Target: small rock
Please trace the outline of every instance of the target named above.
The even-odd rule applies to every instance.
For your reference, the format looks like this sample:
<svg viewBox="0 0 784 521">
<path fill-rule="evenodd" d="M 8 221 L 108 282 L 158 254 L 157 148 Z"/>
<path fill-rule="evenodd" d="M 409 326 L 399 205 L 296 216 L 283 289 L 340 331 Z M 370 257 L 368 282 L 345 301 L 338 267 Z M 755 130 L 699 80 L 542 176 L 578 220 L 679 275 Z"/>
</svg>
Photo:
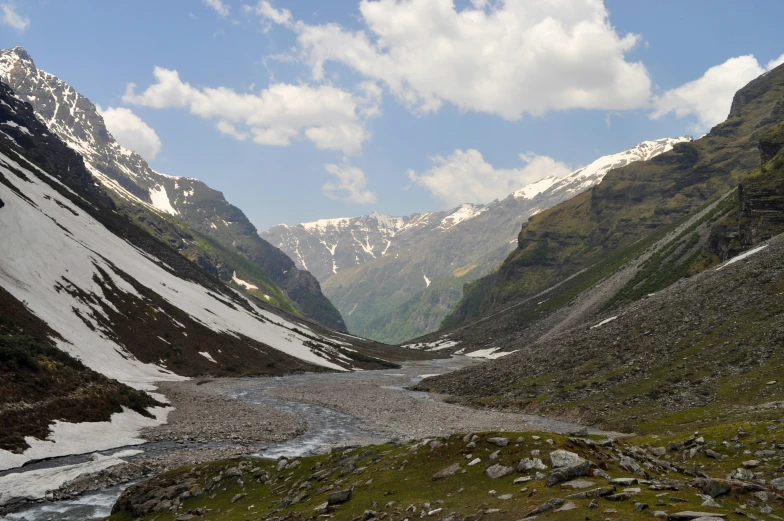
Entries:
<svg viewBox="0 0 784 521">
<path fill-rule="evenodd" d="M 749 470 L 744 468 L 736 468 L 729 474 L 728 478 L 732 480 L 737 480 L 746 481 L 751 480 L 755 478 L 755 474 Z"/>
<path fill-rule="evenodd" d="M 471 466 L 472 466 L 477 464 L 481 462 L 481 459 L 479 458 L 475 458 L 472 460 L 466 465 Z"/>
<path fill-rule="evenodd" d="M 497 496 L 497 499 L 502 500 L 509 500 L 513 498 L 513 495 L 511 494 L 505 494 Z"/>
<path fill-rule="evenodd" d="M 501 447 L 506 447 L 509 443 L 509 438 L 503 437 L 492 437 L 487 439 L 487 442 L 494 445 Z"/>
<path fill-rule="evenodd" d="M 240 494 L 236 494 L 231 500 L 230 503 L 235 503 L 240 500 L 247 496 L 243 493 L 238 493 Z"/>
<path fill-rule="evenodd" d="M 634 485 L 638 483 L 638 478 L 616 478 L 610 480 L 610 484 L 621 486 L 627 486 Z"/>
<path fill-rule="evenodd" d="M 575 453 L 564 450 L 555 450 L 550 453 L 550 457 L 553 468 L 565 467 L 580 464 L 585 460 Z"/>
<path fill-rule="evenodd" d="M 634 507 L 634 512 L 641 512 L 649 507 L 647 503 L 637 502 L 635 502 Z"/>
<path fill-rule="evenodd" d="M 576 504 L 572 502 L 568 502 L 559 508 L 554 511 L 556 512 L 567 511 L 572 510 L 577 508 Z"/>
<path fill-rule="evenodd" d="M 511 474 L 515 470 L 510 467 L 504 466 L 499 464 L 495 464 L 485 470 L 485 474 L 492 479 L 497 479 Z"/>
<path fill-rule="evenodd" d="M 530 517 L 547 511 L 551 510 L 564 504 L 564 500 L 558 498 L 554 498 L 539 506 L 534 509 L 527 514 L 526 517 Z"/>
<path fill-rule="evenodd" d="M 456 474 L 461 468 L 459 463 L 455 463 L 450 466 L 441 470 L 433 475 L 432 479 L 437 480 L 452 476 Z"/>
<path fill-rule="evenodd" d="M 562 487 L 568 487 L 574 489 L 583 489 L 592 487 L 595 484 L 586 480 L 580 479 L 576 479 L 561 484 Z"/>
<path fill-rule="evenodd" d="M 611 486 L 601 487 L 594 489 L 573 494 L 566 497 L 566 499 L 584 499 L 601 497 L 609 495 L 615 492 L 615 487 Z"/>
<path fill-rule="evenodd" d="M 518 472 L 527 472 L 533 470 L 544 470 L 547 468 L 544 464 L 541 459 L 537 458 L 530 459 L 528 458 L 524 458 L 519 462 L 518 467 Z"/>
<path fill-rule="evenodd" d="M 345 503 L 351 499 L 352 495 L 352 489 L 347 489 L 345 490 L 339 491 L 331 493 L 328 497 L 328 505 L 335 505 Z"/>
<path fill-rule="evenodd" d="M 721 508 L 721 505 L 716 502 L 712 497 L 706 494 L 707 495 L 698 495 L 704 500 L 701 505 L 702 507 Z"/>
<path fill-rule="evenodd" d="M 713 498 L 725 494 L 730 491 L 731 485 L 728 481 L 719 479 L 707 478 L 698 478 L 691 482 L 692 485 L 702 490 L 706 494 Z"/>
<path fill-rule="evenodd" d="M 696 519 L 707 518 L 723 518 L 727 516 L 723 514 L 718 514 L 706 512 L 686 511 L 670 514 L 667 519 L 675 521 L 688 521 Z"/>
<path fill-rule="evenodd" d="M 632 494 L 627 492 L 623 492 L 621 493 L 611 494 L 605 497 L 609 500 L 612 501 L 622 501 L 630 499 L 632 496 Z"/>
</svg>

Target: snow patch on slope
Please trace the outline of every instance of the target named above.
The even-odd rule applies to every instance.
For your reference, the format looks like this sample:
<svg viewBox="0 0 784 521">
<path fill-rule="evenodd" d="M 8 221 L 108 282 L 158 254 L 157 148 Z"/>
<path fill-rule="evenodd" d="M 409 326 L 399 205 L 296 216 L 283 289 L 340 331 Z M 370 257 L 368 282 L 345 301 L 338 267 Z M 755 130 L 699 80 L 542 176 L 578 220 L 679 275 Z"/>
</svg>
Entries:
<svg viewBox="0 0 784 521">
<path fill-rule="evenodd" d="M 440 228 L 448 229 L 462 222 L 466 221 L 475 217 L 487 210 L 486 206 L 467 203 L 457 208 L 444 218 L 443 218 L 439 227 Z"/>
<path fill-rule="evenodd" d="M 0 252 L 0 284 L 62 337 L 55 340 L 59 348 L 78 358 L 90 368 L 138 389 L 151 389 L 156 380 L 177 380 L 184 379 L 154 364 L 143 364 L 115 340 L 116 336 L 98 323 L 98 316 L 106 318 L 102 307 L 93 302 L 109 302 L 104 286 L 114 286 L 122 294 L 138 299 L 144 298 L 116 272 L 123 272 L 205 326 L 219 333 L 235 336 L 240 334 L 310 363 L 338 370 L 346 370 L 327 359 L 326 355 L 304 344 L 310 340 L 305 336 L 321 337 L 304 325 L 287 321 L 274 313 L 263 310 L 246 300 L 249 310 L 219 299 L 203 286 L 177 277 L 87 214 L 56 204 L 63 197 L 19 162 L 0 153 L 0 171 L 11 184 L 33 202 L 27 202 L 5 185 L 0 184 L 0 197 L 6 204 L 0 211 L 0 236 L 4 239 Z M 21 181 L 8 166 L 27 174 L 29 182 Z M 77 292 L 93 296 L 92 302 L 71 294 Z M 295 328 L 305 333 L 294 332 Z"/>
<path fill-rule="evenodd" d="M 174 215 L 178 215 L 180 213 L 172 206 L 165 187 L 163 185 L 159 185 L 149 190 L 150 197 L 153 205 L 158 210 Z"/>
<path fill-rule="evenodd" d="M 745 259 L 767 248 L 768 244 L 763 245 L 755 248 L 738 255 L 716 268 L 717 271 L 735 263 Z"/>
<path fill-rule="evenodd" d="M 247 281 L 245 281 L 237 277 L 236 272 L 236 271 L 233 272 L 232 281 L 234 282 L 240 286 L 243 287 L 248 290 L 257 290 L 258 288 L 257 286 Z"/>
<path fill-rule="evenodd" d="M 127 408 L 120 413 L 114 413 L 109 421 L 97 422 L 72 423 L 57 421 L 50 426 L 51 432 L 45 441 L 30 437 L 24 439 L 30 447 L 21 454 L 0 450 L 0 471 L 21 466 L 30 461 L 75 454 L 80 454 L 132 445 L 138 445 L 147 441 L 137 436 L 141 429 L 164 424 L 172 407 L 156 407 L 148 410 L 155 418 L 149 418 Z"/>
</svg>

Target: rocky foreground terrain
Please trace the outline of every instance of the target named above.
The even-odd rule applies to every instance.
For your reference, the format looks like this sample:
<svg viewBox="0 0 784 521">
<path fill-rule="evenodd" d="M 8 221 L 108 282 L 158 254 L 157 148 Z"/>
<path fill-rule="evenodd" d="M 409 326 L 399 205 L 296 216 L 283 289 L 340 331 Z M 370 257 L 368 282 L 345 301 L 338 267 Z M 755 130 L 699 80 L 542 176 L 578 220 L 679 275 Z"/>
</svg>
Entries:
<svg viewBox="0 0 784 521">
<path fill-rule="evenodd" d="M 283 520 L 287 519 L 396 520 L 425 518 L 446 521 L 533 519 L 643 519 L 660 518 L 673 520 L 776 519 L 784 504 L 784 478 L 779 477 L 784 457 L 781 421 L 756 421 L 711 428 L 688 435 L 669 435 L 613 439 L 576 433 L 572 436 L 541 433 L 473 433 L 425 439 L 417 442 L 341 450 L 327 455 L 290 460 L 269 461 L 243 458 L 178 469 L 126 491 L 115 506 L 111 520 Z"/>
</svg>

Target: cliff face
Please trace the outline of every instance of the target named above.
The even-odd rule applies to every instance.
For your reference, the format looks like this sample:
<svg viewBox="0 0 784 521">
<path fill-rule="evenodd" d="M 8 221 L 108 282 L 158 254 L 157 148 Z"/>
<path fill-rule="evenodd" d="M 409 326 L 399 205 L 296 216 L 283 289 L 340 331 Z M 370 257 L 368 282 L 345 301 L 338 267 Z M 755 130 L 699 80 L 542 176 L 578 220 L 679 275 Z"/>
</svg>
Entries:
<svg viewBox="0 0 784 521">
<path fill-rule="evenodd" d="M 784 122 L 772 128 L 760 136 L 759 146 L 761 161 L 760 168 L 752 173 L 739 185 L 737 199 L 733 209 L 715 226 L 712 232 L 710 249 L 723 259 L 730 258 L 769 239 L 774 236 L 784 232 Z"/>
</svg>

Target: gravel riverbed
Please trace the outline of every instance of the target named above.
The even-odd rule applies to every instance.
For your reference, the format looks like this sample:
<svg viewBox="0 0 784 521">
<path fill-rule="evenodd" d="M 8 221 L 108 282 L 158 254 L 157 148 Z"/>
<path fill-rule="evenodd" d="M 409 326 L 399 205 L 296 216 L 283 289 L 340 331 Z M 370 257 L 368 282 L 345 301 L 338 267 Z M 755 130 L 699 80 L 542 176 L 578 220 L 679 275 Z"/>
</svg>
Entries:
<svg viewBox="0 0 784 521">
<path fill-rule="evenodd" d="M 8 519 L 34 521 L 76 519 L 99 519 L 107 514 L 123 483 L 144 478 L 175 467 L 251 454 L 272 458 L 293 457 L 327 451 L 337 447 L 430 437 L 447 433 L 497 430 L 514 431 L 536 430 L 566 432 L 578 429 L 577 425 L 534 416 L 474 409 L 444 402 L 439 396 L 405 390 L 427 376 L 444 373 L 482 362 L 466 357 L 457 358 L 410 362 L 394 370 L 292 375 L 284 377 L 200 380 L 161 383 L 158 388 L 174 408 L 166 424 L 145 430 L 142 435 L 149 443 L 128 448 L 141 452 L 122 459 L 128 462 L 95 475 L 85 475 L 52 494 L 54 498 L 73 500 L 27 506 Z M 90 459 L 88 455 L 40 463 L 48 467 L 77 463 Z"/>
</svg>

